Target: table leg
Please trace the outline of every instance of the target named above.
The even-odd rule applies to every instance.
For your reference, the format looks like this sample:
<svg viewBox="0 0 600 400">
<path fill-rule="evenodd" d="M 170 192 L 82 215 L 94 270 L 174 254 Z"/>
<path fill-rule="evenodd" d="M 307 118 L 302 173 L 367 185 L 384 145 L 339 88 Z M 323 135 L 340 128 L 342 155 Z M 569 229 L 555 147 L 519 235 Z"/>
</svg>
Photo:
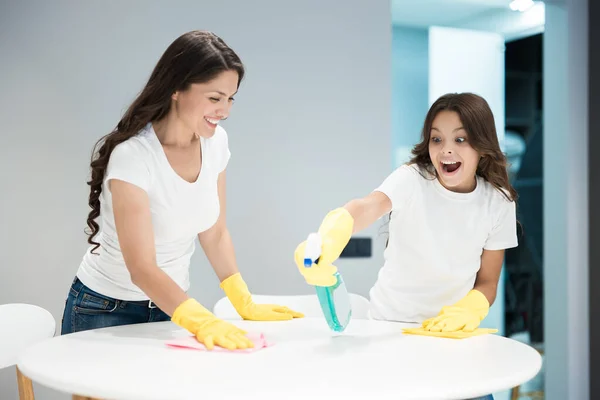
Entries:
<svg viewBox="0 0 600 400">
<path fill-rule="evenodd" d="M 520 386 L 515 386 L 517 387 L 512 388 L 511 395 L 511 400 L 518 400 L 519 398 L 519 392 Z"/>
<path fill-rule="evenodd" d="M 19 396 L 19 400 L 34 400 L 34 394 L 32 382 L 29 378 L 22 374 L 18 367 L 16 368 Z"/>
</svg>

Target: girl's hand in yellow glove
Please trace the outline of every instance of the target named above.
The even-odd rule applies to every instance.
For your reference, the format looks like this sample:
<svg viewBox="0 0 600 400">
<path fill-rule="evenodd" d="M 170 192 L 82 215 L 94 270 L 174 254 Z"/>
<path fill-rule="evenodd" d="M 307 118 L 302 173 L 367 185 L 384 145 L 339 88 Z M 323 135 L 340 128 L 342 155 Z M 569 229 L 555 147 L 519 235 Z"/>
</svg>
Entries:
<svg viewBox="0 0 600 400">
<path fill-rule="evenodd" d="M 425 330 L 433 332 L 454 332 L 458 331 L 467 332 L 472 332 L 477 329 L 481 322 L 487 315 L 489 311 L 489 303 L 486 297 L 480 292 L 476 290 L 471 290 L 466 296 L 454 305 L 443 307 L 440 313 L 435 317 L 424 321 L 422 325 Z"/>
<path fill-rule="evenodd" d="M 333 275 L 337 272 L 337 268 L 332 263 L 337 260 L 349 241 L 353 232 L 354 224 L 354 219 L 347 209 L 342 207 L 331 211 L 324 218 L 319 228 L 318 232 L 322 240 L 322 244 L 321 255 L 317 263 L 309 268 L 304 267 L 304 257 L 306 241 L 303 242 L 296 248 L 294 256 L 296 265 L 308 284 L 315 286 L 333 286 L 337 281 Z"/>
<path fill-rule="evenodd" d="M 204 345 L 208 350 L 212 350 L 215 345 L 231 350 L 251 348 L 255 345 L 245 336 L 247 332 L 233 325 L 218 318 L 194 299 L 190 298 L 179 305 L 175 310 L 171 319 L 176 324 L 186 329 L 196 336 L 197 340 Z"/>
<path fill-rule="evenodd" d="M 220 286 L 224 291 L 232 304 L 240 316 L 246 320 L 263 321 L 269 321 L 290 320 L 294 318 L 301 318 L 305 316 L 302 313 L 294 311 L 284 306 L 269 304 L 255 304 L 246 284 L 243 280 L 240 273 L 236 273 L 223 281 Z"/>
<path fill-rule="evenodd" d="M 324 264 L 321 259 L 317 264 L 307 268 L 304 265 L 304 258 L 306 243 L 304 240 L 296 249 L 294 255 L 295 262 L 300 272 L 308 284 L 314 286 L 319 286 L 328 287 L 336 284 L 337 280 L 334 276 L 338 269 L 333 265 L 329 264 Z"/>
<path fill-rule="evenodd" d="M 441 312 L 437 317 L 428 320 L 423 323 L 423 327 L 427 330 L 433 332 L 454 332 L 458 331 L 471 332 L 477 328 L 481 322 L 478 315 L 469 310 L 450 306 L 451 307 L 444 307 Z"/>
</svg>

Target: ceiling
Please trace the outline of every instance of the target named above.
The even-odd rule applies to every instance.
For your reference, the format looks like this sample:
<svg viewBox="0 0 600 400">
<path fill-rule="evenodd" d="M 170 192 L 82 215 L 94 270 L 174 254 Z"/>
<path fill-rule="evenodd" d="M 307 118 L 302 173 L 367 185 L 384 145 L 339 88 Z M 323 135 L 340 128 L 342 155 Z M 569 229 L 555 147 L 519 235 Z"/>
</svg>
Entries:
<svg viewBox="0 0 600 400">
<path fill-rule="evenodd" d="M 540 1 L 531 9 L 524 13 L 513 11 L 508 7 L 511 0 L 391 0 L 392 21 L 394 25 L 423 28 L 431 26 L 441 26 L 480 30 L 496 32 L 505 36 L 506 40 L 510 40 L 536 33 L 542 32 L 544 24 L 544 4 Z"/>
</svg>

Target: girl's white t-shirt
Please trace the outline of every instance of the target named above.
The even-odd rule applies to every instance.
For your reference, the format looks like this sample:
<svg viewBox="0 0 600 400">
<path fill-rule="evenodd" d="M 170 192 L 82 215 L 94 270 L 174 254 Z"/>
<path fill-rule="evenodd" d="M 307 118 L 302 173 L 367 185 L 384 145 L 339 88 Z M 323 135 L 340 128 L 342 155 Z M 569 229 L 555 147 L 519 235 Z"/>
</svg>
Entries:
<svg viewBox="0 0 600 400">
<path fill-rule="evenodd" d="M 436 178 L 414 165 L 403 165 L 394 171 L 376 190 L 385 194 L 391 199 L 392 209 L 389 227 L 389 242 L 384 254 L 384 264 L 370 293 L 371 304 L 370 315 L 375 319 L 420 323 L 426 319 L 437 315 L 443 307 L 457 302 L 473 288 L 480 265 L 483 250 L 500 250 L 517 246 L 516 204 L 508 199 L 490 183 L 478 176 L 475 190 L 469 193 L 458 193 L 446 190 Z"/>
<path fill-rule="evenodd" d="M 202 164 L 200 173 L 196 181 L 191 183 L 180 177 L 171 166 L 150 122 L 135 136 L 116 146 L 111 154 L 103 182 L 100 203 L 101 230 L 95 239 L 101 246 L 92 255 L 90 247 L 84 256 L 76 276 L 88 287 L 104 295 L 123 300 L 149 300 L 148 296 L 132 282 L 121 252 L 116 232 L 110 191 L 108 181 L 114 179 L 125 181 L 140 187 L 148 193 L 152 218 L 157 264 L 164 271 L 186 292 L 189 288 L 189 267 L 197 235 L 213 226 L 217 220 L 220 212 L 217 184 L 218 176 L 226 167 L 230 157 L 227 133 L 222 127 L 218 126 L 214 135 L 210 139 L 201 138 Z"/>
</svg>

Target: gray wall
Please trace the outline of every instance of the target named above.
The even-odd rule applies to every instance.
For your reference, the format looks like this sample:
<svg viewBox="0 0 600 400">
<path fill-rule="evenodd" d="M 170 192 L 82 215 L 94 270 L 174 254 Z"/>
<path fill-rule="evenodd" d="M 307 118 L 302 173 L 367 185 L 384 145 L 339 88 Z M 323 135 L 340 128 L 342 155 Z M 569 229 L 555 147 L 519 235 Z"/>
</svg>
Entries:
<svg viewBox="0 0 600 400">
<path fill-rule="evenodd" d="M 588 176 L 587 139 L 588 135 L 587 62 L 587 0 L 554 0 L 546 3 L 546 28 L 544 40 L 544 211 L 544 252 L 545 370 L 545 392 L 547 400 L 588 400 L 589 396 L 588 271 Z"/>
<path fill-rule="evenodd" d="M 47 307 L 59 324 L 67 290 L 87 246 L 84 231 L 87 212 L 89 157 L 93 143 L 115 125 L 125 108 L 140 89 L 165 47 L 180 34 L 191 29 L 211 29 L 224 38 L 242 57 L 248 72 L 230 119 L 226 122 L 232 154 L 228 172 L 228 221 L 235 245 L 240 268 L 254 293 L 297 294 L 313 292 L 300 277 L 293 262 L 293 249 L 310 231 L 315 230 L 326 212 L 354 197 L 369 193 L 391 170 L 390 122 L 391 84 L 391 16 L 388 2 L 306 0 L 299 2 L 281 2 L 276 0 L 212 2 L 203 1 L 145 2 L 114 2 L 16 1 L 0 0 L 0 109 L 2 124 L 0 154 L 0 251 L 3 260 L 0 272 L 0 303 L 25 302 Z M 373 258 L 338 262 L 351 290 L 366 296 L 381 264 L 386 229 L 380 222 L 364 233 L 376 239 Z M 193 259 L 191 294 L 210 307 L 222 295 L 216 278 L 199 247 Z M 16 399 L 13 369 L 0 371 L 0 399 Z M 40 399 L 64 399 L 68 398 L 36 386 Z"/>
</svg>

